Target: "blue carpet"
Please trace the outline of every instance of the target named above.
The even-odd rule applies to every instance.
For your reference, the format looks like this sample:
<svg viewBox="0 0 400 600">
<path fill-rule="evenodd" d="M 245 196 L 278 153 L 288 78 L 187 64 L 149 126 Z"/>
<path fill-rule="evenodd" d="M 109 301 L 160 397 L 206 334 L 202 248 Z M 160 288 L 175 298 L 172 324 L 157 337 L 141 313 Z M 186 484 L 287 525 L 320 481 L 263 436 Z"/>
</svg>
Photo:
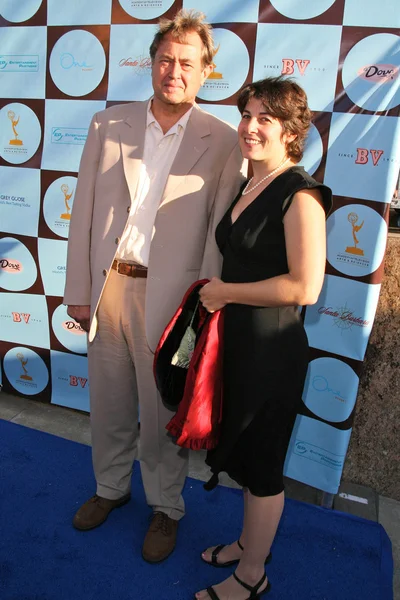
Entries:
<svg viewBox="0 0 400 600">
<path fill-rule="evenodd" d="M 94 483 L 91 467 L 90 448 L 50 435 L 0 420 L 0 600 L 192 600 L 194 592 L 227 577 L 227 571 L 214 569 L 200 561 L 199 552 L 209 545 L 233 539 L 239 530 L 241 514 L 241 497 L 238 491 L 220 487 L 211 493 L 204 492 L 201 482 L 189 479 L 185 488 L 187 515 L 181 523 L 176 550 L 168 560 L 158 565 L 150 565 L 141 560 L 140 549 L 148 524 L 150 514 L 142 491 L 139 468 L 135 469 L 133 480 L 133 501 L 113 512 L 102 527 L 90 532 L 78 532 L 71 527 L 71 520 L 76 508 L 93 493 Z M 298 502 L 288 500 L 273 550 L 273 562 L 266 568 L 273 587 L 268 599 L 275 600 L 393 600 L 391 543 L 380 524 Z"/>
</svg>

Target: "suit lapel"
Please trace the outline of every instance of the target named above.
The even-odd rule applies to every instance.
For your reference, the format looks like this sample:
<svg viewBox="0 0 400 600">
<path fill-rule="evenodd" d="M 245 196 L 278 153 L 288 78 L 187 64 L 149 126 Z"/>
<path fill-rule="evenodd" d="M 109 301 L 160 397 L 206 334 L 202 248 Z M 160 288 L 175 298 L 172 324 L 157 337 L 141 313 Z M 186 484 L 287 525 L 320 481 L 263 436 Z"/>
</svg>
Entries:
<svg viewBox="0 0 400 600">
<path fill-rule="evenodd" d="M 145 132 L 146 128 L 146 120 L 148 101 L 136 102 L 128 106 L 127 116 L 121 124 L 120 131 L 120 143 L 123 168 L 131 199 L 131 202 L 135 195 L 143 157 Z"/>
<path fill-rule="evenodd" d="M 183 139 L 173 163 L 168 177 L 160 207 L 169 201 L 169 197 L 172 193 L 184 180 L 184 176 L 187 175 L 208 148 L 210 143 L 209 137 L 211 133 L 207 116 L 204 112 L 195 105 L 186 127 Z"/>
</svg>

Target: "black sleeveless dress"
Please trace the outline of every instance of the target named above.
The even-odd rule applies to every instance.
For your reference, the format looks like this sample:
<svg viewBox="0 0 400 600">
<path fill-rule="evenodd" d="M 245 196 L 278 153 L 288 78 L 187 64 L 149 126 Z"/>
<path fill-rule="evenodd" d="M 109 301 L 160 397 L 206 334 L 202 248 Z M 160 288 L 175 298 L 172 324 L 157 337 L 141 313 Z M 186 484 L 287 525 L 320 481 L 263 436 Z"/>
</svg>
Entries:
<svg viewBox="0 0 400 600">
<path fill-rule="evenodd" d="M 298 308 L 293 306 L 271 307 L 259 307 L 237 304 L 230 304 L 225 307 L 224 334 L 224 392 L 221 436 L 218 446 L 207 454 L 206 461 L 214 475 L 205 487 L 210 490 L 218 483 L 218 472 L 224 471 L 239 484 L 248 488 L 253 495 L 260 496 L 276 495 L 283 490 L 283 468 L 288 445 L 300 402 L 308 365 L 308 342 Z M 331 207 L 331 190 L 316 181 L 299 166 L 294 166 L 277 176 L 240 215 L 233 225 L 230 216 L 241 195 L 240 191 L 216 229 L 216 241 L 223 256 L 222 281 L 234 283 L 255 282 L 288 273 L 283 218 L 291 203 L 295 192 L 304 189 L 319 188 L 327 214 Z"/>
</svg>

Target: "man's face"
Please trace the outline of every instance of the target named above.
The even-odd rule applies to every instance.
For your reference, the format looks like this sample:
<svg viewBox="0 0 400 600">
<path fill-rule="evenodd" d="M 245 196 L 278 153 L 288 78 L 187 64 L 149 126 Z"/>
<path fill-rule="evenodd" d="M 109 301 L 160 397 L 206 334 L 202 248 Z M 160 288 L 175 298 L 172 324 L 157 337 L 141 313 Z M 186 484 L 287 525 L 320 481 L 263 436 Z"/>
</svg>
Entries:
<svg viewBox="0 0 400 600">
<path fill-rule="evenodd" d="M 201 86 L 212 70 L 212 66 L 203 67 L 201 58 L 202 50 L 202 41 L 196 32 L 187 33 L 185 43 L 178 43 L 169 33 L 164 37 L 159 46 L 152 65 L 152 81 L 155 98 L 165 104 L 170 105 L 193 104 L 196 96 Z"/>
</svg>

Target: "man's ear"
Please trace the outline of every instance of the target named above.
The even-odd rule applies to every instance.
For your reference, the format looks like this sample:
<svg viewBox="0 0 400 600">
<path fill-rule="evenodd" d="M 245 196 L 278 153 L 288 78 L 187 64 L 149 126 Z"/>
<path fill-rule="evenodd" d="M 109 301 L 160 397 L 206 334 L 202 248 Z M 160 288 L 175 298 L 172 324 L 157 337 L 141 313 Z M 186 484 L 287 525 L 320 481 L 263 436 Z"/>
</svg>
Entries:
<svg viewBox="0 0 400 600">
<path fill-rule="evenodd" d="M 210 63 L 210 65 L 207 65 L 203 70 L 202 77 L 202 81 L 201 86 L 209 76 L 211 73 L 213 69 L 213 67 Z"/>
</svg>

